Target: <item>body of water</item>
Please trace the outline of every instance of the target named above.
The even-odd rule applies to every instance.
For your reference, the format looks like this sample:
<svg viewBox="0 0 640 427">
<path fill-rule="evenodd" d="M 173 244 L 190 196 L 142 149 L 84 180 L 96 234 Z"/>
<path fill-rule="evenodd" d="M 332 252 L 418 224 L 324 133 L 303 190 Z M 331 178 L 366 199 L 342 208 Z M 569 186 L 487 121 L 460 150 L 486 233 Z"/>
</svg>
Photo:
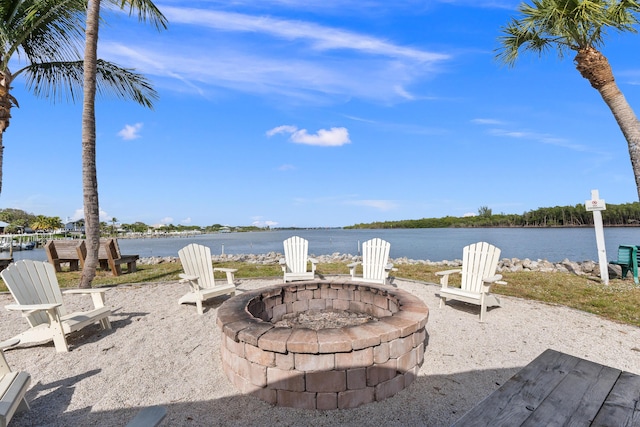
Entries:
<svg viewBox="0 0 640 427">
<path fill-rule="evenodd" d="M 551 229 L 495 228 L 473 228 L 447 229 L 410 229 L 354 230 L 331 229 L 325 230 L 284 230 L 242 233 L 225 233 L 178 237 L 135 239 L 118 239 L 122 254 L 138 254 L 142 257 L 159 256 L 177 256 L 178 250 L 190 243 L 199 243 L 210 247 L 213 254 L 260 254 L 272 252 L 283 252 L 283 240 L 295 234 L 309 240 L 309 254 L 322 255 L 337 253 L 358 255 L 361 243 L 374 237 L 378 237 L 391 242 L 391 258 L 407 257 L 411 259 L 437 261 L 458 259 L 462 258 L 462 247 L 478 241 L 486 241 L 500 248 L 503 258 L 540 259 L 556 262 L 566 259 L 573 261 L 598 260 L 594 228 L 555 228 Z M 604 228 L 608 261 L 616 259 L 618 246 L 622 244 L 640 244 L 640 228 Z M 44 249 L 40 248 L 35 250 L 14 252 L 14 259 L 46 260 Z"/>
</svg>

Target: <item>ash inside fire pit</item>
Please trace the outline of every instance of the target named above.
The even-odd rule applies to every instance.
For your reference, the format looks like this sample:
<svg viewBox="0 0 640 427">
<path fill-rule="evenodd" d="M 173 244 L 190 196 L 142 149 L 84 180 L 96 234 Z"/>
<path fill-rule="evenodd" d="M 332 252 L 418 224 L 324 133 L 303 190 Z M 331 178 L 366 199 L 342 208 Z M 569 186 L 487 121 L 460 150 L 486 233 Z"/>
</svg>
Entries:
<svg viewBox="0 0 640 427">
<path fill-rule="evenodd" d="M 285 314 L 280 321 L 274 323 L 277 327 L 300 328 L 307 328 L 317 331 L 323 329 L 333 329 L 351 326 L 355 326 L 377 320 L 376 318 L 365 313 L 360 313 L 341 310 L 309 310 L 304 312 Z"/>
</svg>

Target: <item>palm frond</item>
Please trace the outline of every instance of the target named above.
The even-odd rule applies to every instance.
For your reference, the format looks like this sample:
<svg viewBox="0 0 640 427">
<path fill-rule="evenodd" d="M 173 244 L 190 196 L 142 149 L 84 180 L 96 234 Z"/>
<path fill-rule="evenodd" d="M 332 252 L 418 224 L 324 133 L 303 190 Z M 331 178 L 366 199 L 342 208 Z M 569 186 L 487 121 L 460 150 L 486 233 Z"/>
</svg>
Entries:
<svg viewBox="0 0 640 427">
<path fill-rule="evenodd" d="M 86 1 L 80 0 L 25 0 L 21 1 L 2 1 L 0 8 L 0 45 L 2 49 L 2 67 L 6 68 L 9 60 L 15 55 L 25 55 L 30 62 L 62 61 L 77 57 L 84 36 L 83 15 L 86 5 Z"/>
<path fill-rule="evenodd" d="M 518 50 L 537 52 L 541 54 L 556 46 L 561 58 L 569 48 L 575 51 L 589 47 L 598 47 L 603 44 L 608 30 L 635 32 L 640 10 L 640 5 L 637 0 L 531 0 L 531 3 L 523 2 L 518 9 L 519 15 L 518 19 L 512 19 L 509 24 L 501 29 L 502 34 L 498 39 L 500 46 L 498 50 L 497 59 L 512 66 L 518 56 Z"/>
<path fill-rule="evenodd" d="M 36 96 L 50 99 L 54 102 L 64 100 L 75 102 L 80 97 L 83 91 L 83 61 L 74 61 L 72 62 L 59 62 L 36 64 L 32 64 L 24 69 L 27 88 L 33 91 Z M 153 108 L 153 101 L 158 99 L 158 95 L 147 78 L 131 69 L 126 69 L 104 60 L 98 60 L 96 80 L 97 86 L 97 93 L 101 96 L 111 96 L 119 99 L 132 100 L 147 108 Z"/>
<path fill-rule="evenodd" d="M 155 5 L 151 0 L 111 0 L 111 2 L 123 10 L 128 7 L 130 16 L 134 14 L 134 11 L 137 11 L 139 21 L 144 22 L 148 21 L 154 25 L 158 30 L 167 28 L 167 19 Z"/>
</svg>

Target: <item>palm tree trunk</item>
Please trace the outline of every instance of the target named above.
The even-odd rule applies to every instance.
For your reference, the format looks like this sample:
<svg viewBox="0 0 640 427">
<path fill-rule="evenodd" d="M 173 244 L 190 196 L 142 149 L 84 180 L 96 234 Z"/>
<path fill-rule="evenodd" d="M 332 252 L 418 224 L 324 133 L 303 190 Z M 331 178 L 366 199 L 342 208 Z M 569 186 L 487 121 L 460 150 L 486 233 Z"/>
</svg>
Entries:
<svg viewBox="0 0 640 427">
<path fill-rule="evenodd" d="M 639 200 L 640 200 L 640 124 L 633 110 L 620 90 L 615 81 L 611 67 L 606 57 L 594 48 L 587 48 L 579 51 L 575 58 L 576 67 L 583 77 L 587 79 L 590 83 L 600 94 L 614 116 L 627 142 Z"/>
<path fill-rule="evenodd" d="M 98 35 L 100 14 L 100 0 L 89 0 L 87 13 L 85 54 L 84 61 L 84 92 L 82 122 L 82 164 L 83 196 L 85 220 L 85 229 L 87 244 L 87 255 L 82 273 L 80 288 L 89 288 L 95 276 L 98 263 L 99 240 L 100 236 L 98 189 L 96 161 L 96 133 L 95 110 L 97 52 Z"/>
<path fill-rule="evenodd" d="M 4 132 L 9 125 L 11 116 L 10 112 L 12 105 L 12 98 L 9 92 L 10 90 L 12 78 L 8 70 L 0 74 L 0 193 L 2 189 L 3 175 L 3 153 L 4 149 L 3 142 L 3 138 Z"/>
</svg>

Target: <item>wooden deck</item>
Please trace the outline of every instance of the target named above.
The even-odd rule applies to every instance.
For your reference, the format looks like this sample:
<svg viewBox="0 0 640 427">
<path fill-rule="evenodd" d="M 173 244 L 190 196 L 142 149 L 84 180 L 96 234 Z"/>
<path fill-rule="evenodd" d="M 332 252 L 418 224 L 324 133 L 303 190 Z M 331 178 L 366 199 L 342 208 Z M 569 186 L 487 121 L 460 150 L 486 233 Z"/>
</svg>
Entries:
<svg viewBox="0 0 640 427">
<path fill-rule="evenodd" d="M 551 425 L 566 426 L 640 426 L 640 376 L 549 349 L 517 373 L 502 386 L 473 408 L 452 426 L 547 426 Z"/>
</svg>

